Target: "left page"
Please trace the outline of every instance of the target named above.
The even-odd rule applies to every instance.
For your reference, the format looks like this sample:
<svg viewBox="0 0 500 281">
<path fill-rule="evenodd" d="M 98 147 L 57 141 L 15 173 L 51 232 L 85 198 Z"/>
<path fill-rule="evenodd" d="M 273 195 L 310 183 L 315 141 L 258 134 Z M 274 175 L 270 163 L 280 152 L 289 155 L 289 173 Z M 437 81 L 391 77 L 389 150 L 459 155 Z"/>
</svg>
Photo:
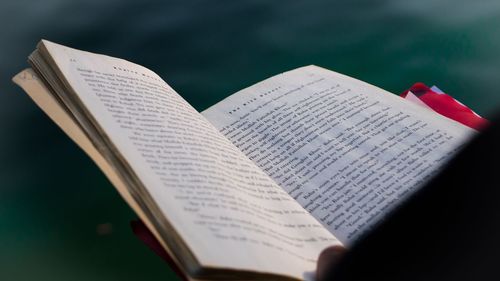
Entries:
<svg viewBox="0 0 500 281">
<path fill-rule="evenodd" d="M 138 188 L 130 190 L 134 199 L 153 214 L 162 214 L 164 218 L 150 215 L 150 219 L 156 222 L 156 228 L 169 230 L 177 235 L 160 233 L 183 264 L 182 255 L 177 247 L 181 244 L 185 245 L 202 268 L 215 268 L 284 276 L 299 279 L 305 278 L 307 272 L 314 270 L 317 256 L 325 247 L 339 242 L 287 194 L 154 73 L 142 67 L 122 60 L 80 51 L 45 41 L 40 46 L 42 57 L 33 57 L 33 63 L 43 69 L 42 59 L 49 60 L 47 64 L 57 66 L 58 77 L 65 77 L 58 83 L 51 77 L 44 77 L 55 89 L 65 87 L 73 93 L 59 91 L 59 97 L 103 156 L 112 163 L 122 165 L 130 174 L 128 185 Z"/>
</svg>

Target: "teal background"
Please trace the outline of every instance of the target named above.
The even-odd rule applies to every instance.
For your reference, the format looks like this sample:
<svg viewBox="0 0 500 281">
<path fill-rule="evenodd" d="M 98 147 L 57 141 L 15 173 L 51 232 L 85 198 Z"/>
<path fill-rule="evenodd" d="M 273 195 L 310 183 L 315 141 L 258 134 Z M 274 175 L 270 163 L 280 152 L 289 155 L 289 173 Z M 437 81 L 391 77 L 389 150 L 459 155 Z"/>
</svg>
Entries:
<svg viewBox="0 0 500 281">
<path fill-rule="evenodd" d="M 202 110 L 236 91 L 277 73 L 308 64 L 316 64 L 361 79 L 398 94 L 419 80 L 430 85 L 435 84 L 482 114 L 489 115 L 500 105 L 499 85 L 500 54 L 500 1 L 207 1 L 78 1 L 56 0 L 34 1 L 0 1 L 0 280 L 177 280 L 166 265 L 133 236 L 128 224 L 135 216 L 96 167 L 9 79 L 27 65 L 26 59 L 39 40 L 43 38 L 77 48 L 127 59 L 153 69 L 194 106 Z M 108 224 L 113 229 L 100 235 L 97 230 L 99 224 Z"/>
</svg>

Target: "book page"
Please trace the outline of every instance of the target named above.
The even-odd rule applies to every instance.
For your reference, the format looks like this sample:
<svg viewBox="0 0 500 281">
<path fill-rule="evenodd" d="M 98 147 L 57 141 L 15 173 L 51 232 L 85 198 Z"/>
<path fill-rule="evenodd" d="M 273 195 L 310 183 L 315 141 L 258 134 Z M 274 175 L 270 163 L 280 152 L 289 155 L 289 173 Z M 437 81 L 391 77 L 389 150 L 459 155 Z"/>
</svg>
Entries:
<svg viewBox="0 0 500 281">
<path fill-rule="evenodd" d="M 471 135 L 473 131 L 460 124 L 413 104 L 383 90 L 358 80 L 315 66 L 308 66 L 281 74 L 254 85 L 233 95 L 202 113 L 222 133 L 341 241 L 348 245 L 383 219 L 387 213 L 436 173 L 439 169 L 461 146 Z"/>
<path fill-rule="evenodd" d="M 308 271 L 313 271 L 318 254 L 328 245 L 340 243 L 270 178 L 242 153 L 159 77 L 151 71 L 126 61 L 76 50 L 45 41 L 42 46 L 52 59 L 65 78 L 66 87 L 71 88 L 77 96 L 73 97 L 62 94 L 61 98 L 86 131 L 92 131 L 81 116 L 88 116 L 112 149 L 130 166 L 130 171 L 137 176 L 144 190 L 143 197 L 151 198 L 150 207 L 158 207 L 183 241 L 193 252 L 196 259 L 202 266 L 276 274 L 302 279 Z"/>
</svg>

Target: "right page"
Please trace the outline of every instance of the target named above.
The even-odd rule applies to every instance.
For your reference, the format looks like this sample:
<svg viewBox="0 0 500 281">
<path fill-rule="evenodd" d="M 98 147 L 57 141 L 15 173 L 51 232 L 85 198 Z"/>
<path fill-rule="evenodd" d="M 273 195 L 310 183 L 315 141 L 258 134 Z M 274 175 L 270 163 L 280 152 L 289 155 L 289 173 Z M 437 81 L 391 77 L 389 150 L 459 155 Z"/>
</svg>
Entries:
<svg viewBox="0 0 500 281">
<path fill-rule="evenodd" d="M 347 76 L 315 66 L 307 66 L 278 75 L 247 88 L 225 99 L 202 113 L 206 118 L 343 243 L 348 245 L 383 219 L 389 212 L 434 175 L 461 147 L 475 133 L 471 129 L 374 86 Z"/>
</svg>

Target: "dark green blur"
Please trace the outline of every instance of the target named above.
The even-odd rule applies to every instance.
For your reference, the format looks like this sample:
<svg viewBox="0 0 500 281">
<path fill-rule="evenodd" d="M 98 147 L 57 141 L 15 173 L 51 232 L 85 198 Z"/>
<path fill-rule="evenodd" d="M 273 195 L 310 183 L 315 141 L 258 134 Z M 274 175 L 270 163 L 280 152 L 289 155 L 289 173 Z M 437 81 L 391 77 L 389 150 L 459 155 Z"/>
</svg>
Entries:
<svg viewBox="0 0 500 281">
<path fill-rule="evenodd" d="M 329 1 L 99 1 L 95 0 L 79 1 L 57 0 L 33 1 L 0 1 L 0 280 L 62 280 L 177 280 L 166 265 L 133 236 L 128 224 L 135 216 L 96 167 L 9 79 L 27 65 L 26 59 L 39 40 L 43 38 L 77 48 L 124 58 L 153 69 L 194 106 L 202 110 L 236 91 L 277 73 L 308 64 L 316 64 L 361 79 L 398 94 L 419 80 L 430 85 L 435 84 L 482 114 L 491 114 L 500 104 L 500 1 Z"/>
</svg>

